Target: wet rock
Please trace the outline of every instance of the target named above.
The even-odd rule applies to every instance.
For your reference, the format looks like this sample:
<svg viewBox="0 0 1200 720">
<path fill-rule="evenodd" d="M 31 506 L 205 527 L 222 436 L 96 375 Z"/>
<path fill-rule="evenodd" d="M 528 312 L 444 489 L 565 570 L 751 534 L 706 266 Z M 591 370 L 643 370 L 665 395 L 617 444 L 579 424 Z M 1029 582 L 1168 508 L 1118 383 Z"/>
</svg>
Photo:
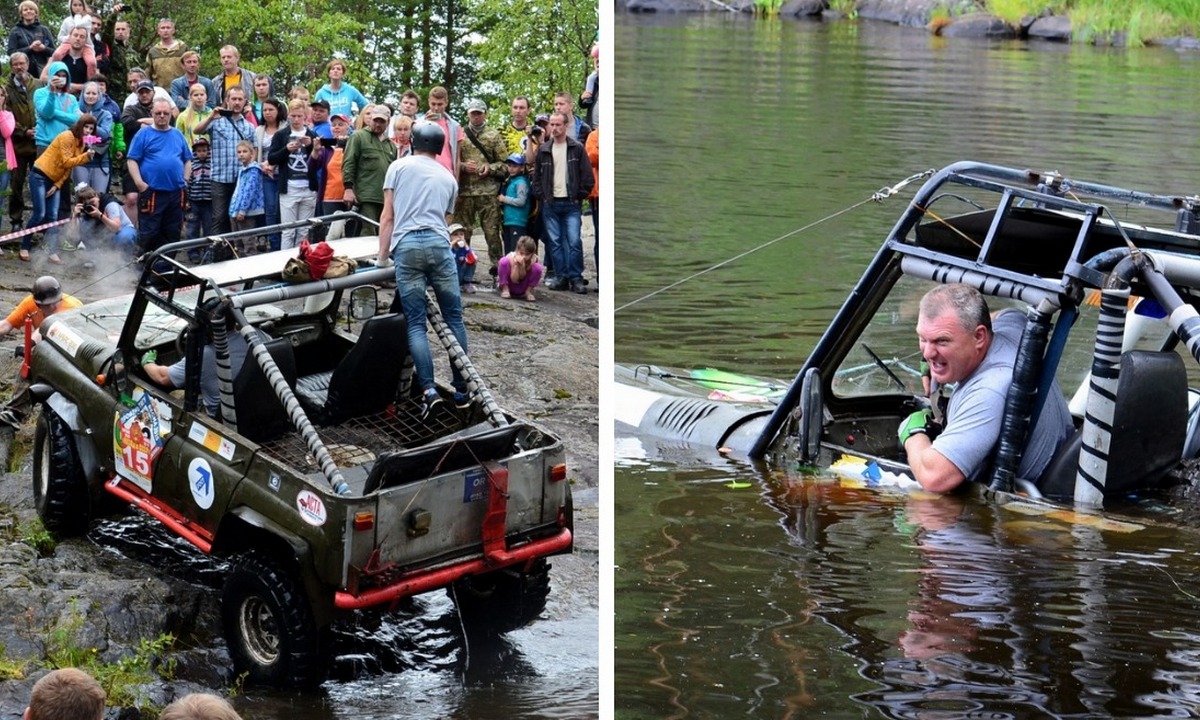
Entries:
<svg viewBox="0 0 1200 720">
<path fill-rule="evenodd" d="M 1070 42 L 1072 38 L 1072 28 L 1071 21 L 1066 16 L 1049 16 L 1036 19 L 1029 26 L 1026 32 L 1027 37 L 1060 42 Z"/>
<path fill-rule="evenodd" d="M 624 5 L 626 10 L 637 13 L 680 12 L 703 12 L 711 10 L 723 10 L 719 6 L 706 0 L 625 0 Z"/>
<path fill-rule="evenodd" d="M 927 0 L 862 0 L 855 6 L 859 18 L 888 22 L 907 27 L 919 27 L 924 28 L 929 22 L 935 7 L 941 7 L 943 3 Z"/>
<path fill-rule="evenodd" d="M 983 13 L 975 13 L 954 18 L 951 23 L 940 28 L 939 34 L 945 37 L 969 38 L 1008 39 L 1017 37 L 1016 31 L 1012 26 L 996 17 Z"/>
<path fill-rule="evenodd" d="M 781 7 L 779 11 L 780 16 L 787 17 L 813 17 L 821 15 L 826 9 L 824 0 L 787 0 Z"/>
</svg>

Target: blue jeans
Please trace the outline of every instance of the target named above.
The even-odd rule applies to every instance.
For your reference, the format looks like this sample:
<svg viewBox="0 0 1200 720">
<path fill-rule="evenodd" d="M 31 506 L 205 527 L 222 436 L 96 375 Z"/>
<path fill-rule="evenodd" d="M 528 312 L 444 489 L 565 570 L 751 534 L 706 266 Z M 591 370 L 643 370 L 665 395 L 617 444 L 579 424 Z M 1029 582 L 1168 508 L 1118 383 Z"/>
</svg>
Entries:
<svg viewBox="0 0 1200 720">
<path fill-rule="evenodd" d="M 279 194 L 277 180 L 264 174 L 262 178 L 262 182 L 264 205 L 264 225 L 274 225 L 280 222 Z M 279 250 L 281 245 L 281 237 L 279 233 L 267 235 L 271 251 Z"/>
<path fill-rule="evenodd" d="M 462 309 L 455 261 L 446 238 L 431 230 L 419 230 L 405 235 L 392 251 L 392 259 L 395 264 L 397 290 L 406 320 L 409 351 L 413 359 L 418 379 L 423 390 L 435 389 L 433 363 L 426 327 L 426 285 L 432 286 L 441 314 L 465 353 L 468 349 L 467 336 L 462 317 Z M 453 385 L 460 392 L 467 392 L 466 382 L 457 368 L 453 368 Z"/>
<path fill-rule="evenodd" d="M 583 255 L 581 239 L 581 206 L 578 201 L 554 199 L 544 204 L 542 210 L 545 222 L 545 240 L 547 247 L 547 253 L 551 255 L 556 277 L 569 282 L 583 279 Z"/>
<path fill-rule="evenodd" d="M 26 228 L 31 228 L 38 225 L 57 220 L 61 191 L 56 191 L 47 198 L 46 192 L 53 186 L 49 178 L 39 172 L 31 171 L 28 177 L 32 207 L 32 211 Z M 48 244 L 50 254 L 56 254 L 58 250 L 57 228 L 51 228 L 45 234 Z M 22 249 L 29 250 L 32 246 L 32 235 L 27 235 L 22 238 Z"/>
</svg>

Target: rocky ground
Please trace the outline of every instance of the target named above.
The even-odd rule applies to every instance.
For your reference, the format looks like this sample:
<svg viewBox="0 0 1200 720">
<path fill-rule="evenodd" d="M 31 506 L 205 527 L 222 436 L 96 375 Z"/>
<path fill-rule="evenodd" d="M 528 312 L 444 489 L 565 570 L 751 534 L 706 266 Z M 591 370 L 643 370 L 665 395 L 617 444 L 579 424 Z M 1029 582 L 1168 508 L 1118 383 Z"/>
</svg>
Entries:
<svg viewBox="0 0 1200 720">
<path fill-rule="evenodd" d="M 0 647 L 8 658 L 42 658 L 46 653 L 48 628 L 70 627 L 74 644 L 110 661 L 128 655 L 140 639 L 171 631 L 180 637 L 175 680 L 146 690 L 152 702 L 161 703 L 180 693 L 202 688 L 226 693 L 231 679 L 216 612 L 216 593 L 189 581 L 187 572 L 163 572 L 161 556 L 152 551 L 142 558 L 108 537 L 143 533 L 150 524 L 134 521 L 134 530 L 93 531 L 89 539 L 67 540 L 45 558 L 21 540 L 34 516 L 31 485 L 32 418 L 16 432 L 9 459 L 3 463 L 10 433 L 0 429 L 0 467 L 7 469 L 0 481 Z M 598 615 L 598 297 L 591 252 L 593 240 L 590 221 L 585 218 L 584 246 L 592 292 L 585 295 L 539 289 L 537 303 L 504 299 L 486 290 L 488 261 L 483 239 L 478 231 L 472 241 L 481 262 L 481 292 L 464 296 L 471 357 L 502 407 L 537 421 L 564 439 L 576 503 L 576 553 L 553 560 L 552 612 L 571 612 L 572 605 Z M 44 253 L 35 253 L 32 263 L 19 262 L 11 245 L 0 259 L 0 308 L 12 308 L 38 274 L 53 273 L 61 279 L 65 291 L 87 301 L 131 291 L 134 277 L 113 258 L 96 257 L 96 268 L 83 269 L 83 253 L 64 254 L 65 266 L 49 265 Z M 30 687 L 43 671 L 35 671 L 23 679 L 0 683 L 0 718 L 18 717 L 27 703 Z M 15 332 L 0 343 L 0 399 L 10 394 L 18 365 L 10 350 L 18 344 Z M 444 364 L 438 377 L 449 378 Z"/>
</svg>

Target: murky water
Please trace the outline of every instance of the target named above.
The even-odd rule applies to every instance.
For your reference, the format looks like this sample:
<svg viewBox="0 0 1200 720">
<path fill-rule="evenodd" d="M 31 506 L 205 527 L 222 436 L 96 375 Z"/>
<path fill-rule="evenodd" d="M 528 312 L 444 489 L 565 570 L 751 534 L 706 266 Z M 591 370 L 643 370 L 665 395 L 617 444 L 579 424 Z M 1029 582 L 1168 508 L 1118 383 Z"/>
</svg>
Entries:
<svg viewBox="0 0 1200 720">
<path fill-rule="evenodd" d="M 445 592 L 432 592 L 414 598 L 387 612 L 363 612 L 338 620 L 331 630 L 328 679 L 319 687 L 304 692 L 278 691 L 262 687 L 244 688 L 233 701 L 244 718 L 291 720 L 415 718 L 588 718 L 597 716 L 598 682 L 595 599 L 590 588 L 570 588 L 570 577 L 559 574 L 551 558 L 551 592 L 545 613 L 534 624 L 500 636 L 484 636 L 463 625 L 451 599 Z M 88 538 L 114 552 L 158 566 L 197 585 L 197 592 L 209 592 L 215 609 L 226 566 L 201 554 L 148 518 L 137 515 L 121 520 L 98 523 Z"/>
<path fill-rule="evenodd" d="M 708 451 L 618 436 L 616 483 L 616 706 L 619 717 L 894 717 L 898 718 L 1191 717 L 1200 712 L 1200 530 L 1149 524 L 1130 532 L 1103 531 L 1081 516 L 1026 515 L 978 501 L 904 496 L 846 488 L 818 475 L 752 466 Z M 862 202 L 876 190 L 921 170 L 966 158 L 1049 171 L 1129 187 L 1193 195 L 1199 182 L 1200 96 L 1193 85 L 1200 54 L 935 39 L 921 32 L 869 23 L 756 22 L 739 17 L 617 17 L 616 221 L 618 362 L 711 367 L 790 378 L 899 214 L 906 197 L 858 206 L 808 231 L 799 229 Z M 771 246 L 651 297 L 652 292 L 777 238 Z"/>
</svg>

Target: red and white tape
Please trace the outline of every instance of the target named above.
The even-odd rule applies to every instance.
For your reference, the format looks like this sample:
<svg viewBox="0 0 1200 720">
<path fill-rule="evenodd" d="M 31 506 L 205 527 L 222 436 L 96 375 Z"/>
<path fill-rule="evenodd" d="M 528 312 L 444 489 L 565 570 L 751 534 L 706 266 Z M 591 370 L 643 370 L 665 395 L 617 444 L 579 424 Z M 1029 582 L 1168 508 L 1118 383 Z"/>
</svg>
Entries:
<svg viewBox="0 0 1200 720">
<path fill-rule="evenodd" d="M 0 243 L 4 243 L 10 240 L 23 237 L 27 235 L 46 229 L 56 227 L 71 222 L 71 217 L 53 222 L 41 224 L 36 226 L 18 231 L 8 233 L 0 236 Z"/>
</svg>

